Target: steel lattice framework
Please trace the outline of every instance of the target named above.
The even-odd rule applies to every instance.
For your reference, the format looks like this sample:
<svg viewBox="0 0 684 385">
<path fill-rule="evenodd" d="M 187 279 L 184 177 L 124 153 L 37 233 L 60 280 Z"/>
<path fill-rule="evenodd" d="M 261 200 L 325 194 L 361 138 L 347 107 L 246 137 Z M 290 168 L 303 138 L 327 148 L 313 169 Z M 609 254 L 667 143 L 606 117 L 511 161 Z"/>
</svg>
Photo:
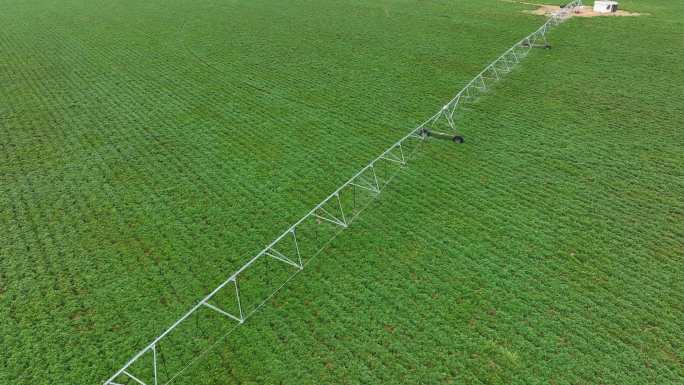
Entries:
<svg viewBox="0 0 684 385">
<path fill-rule="evenodd" d="M 580 0 L 574 0 L 554 14 L 538 29 L 518 42 L 482 70 L 452 99 L 434 115 L 394 143 L 323 200 L 241 267 L 235 271 L 140 351 L 103 383 L 106 385 L 119 385 L 128 384 L 151 385 L 168 384 L 210 349 L 243 323 L 295 276 L 341 232 L 348 227 L 365 207 L 382 191 L 425 140 L 432 129 L 456 130 L 456 113 L 464 104 L 472 102 L 509 72 L 540 43 L 546 44 L 546 36 L 550 29 L 564 21 L 582 4 Z M 183 343 L 193 346 L 184 350 Z"/>
<path fill-rule="evenodd" d="M 456 131 L 455 116 L 464 105 L 471 102 L 485 92 L 495 83 L 512 70 L 514 66 L 527 56 L 533 47 L 549 47 L 546 36 L 551 28 L 563 22 L 582 6 L 582 0 L 574 0 L 555 13 L 538 29 L 515 44 L 487 66 L 478 74 L 436 114 L 418 127 L 418 131 L 424 134 L 432 129 L 445 129 L 449 131 Z"/>
</svg>

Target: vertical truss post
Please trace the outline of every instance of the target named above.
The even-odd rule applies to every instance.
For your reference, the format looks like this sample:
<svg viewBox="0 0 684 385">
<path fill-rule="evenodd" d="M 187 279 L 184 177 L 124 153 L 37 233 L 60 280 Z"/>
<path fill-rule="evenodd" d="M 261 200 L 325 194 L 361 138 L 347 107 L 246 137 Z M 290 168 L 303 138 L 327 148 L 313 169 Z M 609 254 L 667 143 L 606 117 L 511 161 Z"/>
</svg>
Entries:
<svg viewBox="0 0 684 385">
<path fill-rule="evenodd" d="M 458 104 L 455 104 L 450 114 L 446 114 L 446 118 L 447 122 L 449 125 L 449 127 L 455 130 L 456 129 L 455 124 L 453 117 L 454 114 L 456 110 L 456 108 Z"/>
<path fill-rule="evenodd" d="M 157 344 L 152 345 L 153 359 L 153 371 L 154 381 L 154 385 L 158 385 L 157 363 L 157 358 L 156 345 Z"/>
<path fill-rule="evenodd" d="M 290 231 L 293 237 L 294 243 L 296 250 L 299 263 L 300 267 L 300 271 L 304 266 L 302 260 L 300 250 L 298 243 L 298 241 L 296 235 L 295 226 L 293 226 Z"/>
<path fill-rule="evenodd" d="M 403 149 L 402 142 L 399 142 L 398 146 L 401 157 L 401 165 L 404 166 L 406 165 L 406 159 L 404 155 Z"/>
<path fill-rule="evenodd" d="M 495 65 L 492 65 L 490 68 L 492 69 L 495 75 L 496 80 L 498 81 L 500 79 L 499 77 L 498 70 L 497 70 Z"/>
<path fill-rule="evenodd" d="M 510 72 L 511 71 L 511 67 L 509 65 L 505 55 L 501 57 L 501 60 L 504 64 L 506 68 L 506 72 Z"/>
<path fill-rule="evenodd" d="M 514 49 L 511 49 L 510 51 L 513 57 L 516 64 L 520 62 L 520 61 Z"/>
<path fill-rule="evenodd" d="M 338 192 L 336 193 L 335 193 L 342 218 L 342 222 L 344 223 L 345 227 L 348 226 L 346 218 L 344 212 L 339 194 L 339 192 Z"/>
<path fill-rule="evenodd" d="M 459 105 L 461 102 L 461 93 L 460 93 L 450 102 L 451 103 L 444 106 L 442 111 L 444 112 L 451 127 L 452 125 L 453 127 L 452 120 L 453 122 L 453 117 L 457 110 Z M 451 106 L 450 110 L 449 106 Z"/>
<path fill-rule="evenodd" d="M 372 171 L 374 182 L 376 186 L 378 194 L 381 190 L 380 189 L 379 181 L 378 183 L 377 175 L 375 170 L 374 163 L 370 163 L 370 168 Z"/>
<path fill-rule="evenodd" d="M 238 276 L 235 276 L 233 280 L 235 289 L 236 297 L 236 301 L 238 306 L 239 312 L 239 322 L 240 324 L 244 323 L 245 319 L 243 312 L 242 305 L 241 307 L 240 293 L 238 281 Z"/>
</svg>

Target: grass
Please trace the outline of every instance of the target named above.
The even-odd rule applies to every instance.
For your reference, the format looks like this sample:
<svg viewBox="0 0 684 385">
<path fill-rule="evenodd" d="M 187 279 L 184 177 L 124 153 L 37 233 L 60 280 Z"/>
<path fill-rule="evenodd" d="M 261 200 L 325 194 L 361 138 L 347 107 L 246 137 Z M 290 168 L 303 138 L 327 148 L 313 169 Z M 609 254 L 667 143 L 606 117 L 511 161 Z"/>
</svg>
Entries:
<svg viewBox="0 0 684 385">
<path fill-rule="evenodd" d="M 462 2 L 208 2 L 94 2 L 33 0 L 3 2 L 0 73 L 0 143 L 2 147 L 0 213 L 0 383 L 95 383 L 103 380 L 201 296 L 390 143 L 433 112 L 486 63 L 543 21 L 518 12 L 525 6 L 485 0 Z M 660 0 L 620 3 L 626 9 L 650 14 L 636 18 L 574 19 L 554 31 L 551 51 L 536 51 L 514 72 L 461 117 L 466 145 L 430 141 L 385 193 L 261 311 L 179 379 L 176 383 L 556 383 L 675 384 L 684 381 L 683 351 L 684 189 L 682 138 L 682 5 Z"/>
</svg>

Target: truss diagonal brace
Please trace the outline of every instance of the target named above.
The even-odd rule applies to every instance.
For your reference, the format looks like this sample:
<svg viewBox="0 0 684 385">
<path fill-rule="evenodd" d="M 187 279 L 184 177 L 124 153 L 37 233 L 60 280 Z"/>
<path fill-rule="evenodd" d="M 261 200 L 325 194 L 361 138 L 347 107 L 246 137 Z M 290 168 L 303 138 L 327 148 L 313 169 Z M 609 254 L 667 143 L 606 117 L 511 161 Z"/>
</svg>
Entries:
<svg viewBox="0 0 684 385">
<path fill-rule="evenodd" d="M 314 212 L 313 215 L 318 218 L 340 226 L 346 228 L 348 225 L 344 213 L 338 191 L 332 196 L 335 196 L 337 200 L 339 208 L 342 218 L 341 220 L 324 208 L 322 205 L 317 208 L 323 211 L 327 216 L 320 215 Z"/>
<path fill-rule="evenodd" d="M 381 158 L 386 160 L 389 161 L 398 163 L 402 165 L 405 165 L 406 163 L 401 143 L 398 143 L 397 145 L 391 148 L 382 155 Z M 399 156 L 395 155 L 390 151 L 396 148 L 400 149 L 399 150 Z"/>
<path fill-rule="evenodd" d="M 141 385 L 147 385 L 147 384 L 130 373 L 128 371 L 124 370 L 122 373 L 137 383 Z"/>
<path fill-rule="evenodd" d="M 266 250 L 265 254 L 275 259 L 293 266 L 301 270 L 303 267 L 302 265 L 295 262 L 291 260 L 282 253 L 272 247 L 267 252 Z"/>
<path fill-rule="evenodd" d="M 245 319 L 242 308 L 240 298 L 240 293 L 237 276 L 236 276 L 229 279 L 227 283 L 232 281 L 235 291 L 235 296 L 237 307 L 238 307 L 239 317 L 234 315 L 229 312 L 222 309 L 208 302 L 212 297 L 218 293 L 214 292 L 201 301 L 200 304 L 213 310 L 236 321 L 241 324 L 244 323 Z M 153 344 L 153 348 L 155 347 Z M 156 357 L 156 350 L 155 355 Z"/>
</svg>

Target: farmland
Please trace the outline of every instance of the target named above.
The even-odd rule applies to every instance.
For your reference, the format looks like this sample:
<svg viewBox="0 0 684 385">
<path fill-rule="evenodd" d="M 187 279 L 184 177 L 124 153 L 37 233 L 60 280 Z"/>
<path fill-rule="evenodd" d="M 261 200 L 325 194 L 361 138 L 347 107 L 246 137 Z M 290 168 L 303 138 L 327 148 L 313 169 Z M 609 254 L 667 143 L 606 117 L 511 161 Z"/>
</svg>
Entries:
<svg viewBox="0 0 684 385">
<path fill-rule="evenodd" d="M 491 0 L 447 1 L 151 1 L 2 0 L 0 19 L 0 313 L 0 384 L 100 384 L 196 301 L 386 147 L 437 110 L 489 61 L 544 22 L 543 17 L 521 13 L 532 6 Z M 550 50 L 538 50 L 460 117 L 465 145 L 429 140 L 370 207 L 258 313 L 174 381 L 180 384 L 458 383 L 659 384 L 684 383 L 684 133 L 684 65 L 684 4 L 663 0 L 622 1 L 620 7 L 645 14 L 634 18 L 573 18 L 553 31 Z"/>
</svg>

